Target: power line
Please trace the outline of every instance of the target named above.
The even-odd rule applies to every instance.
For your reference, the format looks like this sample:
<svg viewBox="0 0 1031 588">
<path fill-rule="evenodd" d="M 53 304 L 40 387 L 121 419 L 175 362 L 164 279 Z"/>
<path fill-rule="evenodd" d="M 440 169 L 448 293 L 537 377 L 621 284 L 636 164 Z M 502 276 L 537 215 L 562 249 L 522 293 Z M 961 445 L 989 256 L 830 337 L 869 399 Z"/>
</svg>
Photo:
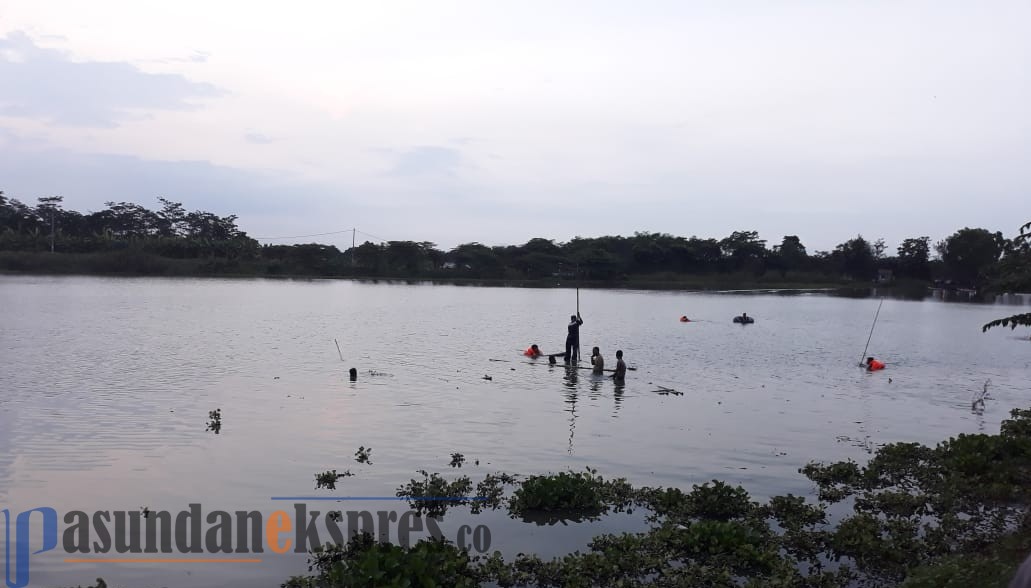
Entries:
<svg viewBox="0 0 1031 588">
<path fill-rule="evenodd" d="M 383 242 L 389 241 L 386 239 L 384 239 L 375 235 L 359 230 L 357 230 L 357 232 L 367 236 L 372 237 L 377 240 Z"/>
<path fill-rule="evenodd" d="M 256 240 L 272 240 L 293 239 L 340 234 L 352 231 L 356 229 L 347 229 L 324 233 L 292 236 L 272 237 L 252 237 Z"/>
<path fill-rule="evenodd" d="M 256 240 L 263 241 L 295 239 L 324 236 L 343 234 L 349 232 L 361 234 L 372 238 L 382 242 L 387 242 L 388 240 L 356 228 L 351 228 L 329 232 L 313 234 L 289 236 L 265 237 L 252 237 Z"/>
</svg>

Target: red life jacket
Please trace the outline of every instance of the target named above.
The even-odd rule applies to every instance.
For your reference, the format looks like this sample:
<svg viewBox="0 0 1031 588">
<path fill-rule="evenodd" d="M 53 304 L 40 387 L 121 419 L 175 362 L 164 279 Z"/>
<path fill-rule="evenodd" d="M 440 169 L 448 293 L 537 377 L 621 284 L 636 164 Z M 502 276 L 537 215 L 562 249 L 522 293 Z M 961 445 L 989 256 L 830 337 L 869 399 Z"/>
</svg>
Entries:
<svg viewBox="0 0 1031 588">
<path fill-rule="evenodd" d="M 541 355 L 541 353 L 537 352 L 534 351 L 532 347 L 529 347 L 524 353 L 525 356 L 530 357 L 536 357 Z"/>
<path fill-rule="evenodd" d="M 690 318 L 689 320 L 686 316 L 682 316 L 681 318 L 680 316 L 680 322 L 690 322 Z"/>
<path fill-rule="evenodd" d="M 869 363 L 868 368 L 869 371 L 875 371 L 883 369 L 886 367 L 884 363 L 877 360 L 874 360 Z"/>
</svg>

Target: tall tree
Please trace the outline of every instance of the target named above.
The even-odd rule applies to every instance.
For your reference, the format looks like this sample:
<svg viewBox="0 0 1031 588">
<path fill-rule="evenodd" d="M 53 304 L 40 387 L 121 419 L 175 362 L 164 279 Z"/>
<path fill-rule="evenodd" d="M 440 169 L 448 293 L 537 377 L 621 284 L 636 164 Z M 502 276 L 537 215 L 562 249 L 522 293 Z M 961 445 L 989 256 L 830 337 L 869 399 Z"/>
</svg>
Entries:
<svg viewBox="0 0 1031 588">
<path fill-rule="evenodd" d="M 803 269 L 808 261 L 808 254 L 806 248 L 801 242 L 799 237 L 794 235 L 788 235 L 783 237 L 781 244 L 774 247 L 775 251 L 779 254 L 781 263 L 786 271 L 797 270 Z"/>
<path fill-rule="evenodd" d="M 49 240 L 51 253 L 55 251 L 56 228 L 56 219 L 58 212 L 61 208 L 61 204 L 63 201 L 63 196 L 52 196 L 48 197 L 42 197 L 38 198 L 39 205 L 37 207 L 37 213 L 41 219 L 49 228 Z"/>
<path fill-rule="evenodd" d="M 926 236 L 905 239 L 897 249 L 897 265 L 899 274 L 908 277 L 919 279 L 928 279 L 930 275 L 929 255 L 930 251 L 930 238 Z"/>
<path fill-rule="evenodd" d="M 877 263 L 873 250 L 869 242 L 860 235 L 837 246 L 831 255 L 835 260 L 840 271 L 854 279 L 867 280 L 871 279 L 876 275 Z"/>
<path fill-rule="evenodd" d="M 720 246 L 724 254 L 729 260 L 732 269 L 739 270 L 756 265 L 762 261 L 766 255 L 765 240 L 759 239 L 757 231 L 735 231 L 728 237 L 720 241 Z"/>
<path fill-rule="evenodd" d="M 1000 232 L 992 233 L 982 228 L 962 228 L 944 241 L 941 252 L 947 273 L 960 284 L 977 287 L 985 283 L 988 270 L 997 262 L 1004 249 L 1005 240 Z"/>
</svg>

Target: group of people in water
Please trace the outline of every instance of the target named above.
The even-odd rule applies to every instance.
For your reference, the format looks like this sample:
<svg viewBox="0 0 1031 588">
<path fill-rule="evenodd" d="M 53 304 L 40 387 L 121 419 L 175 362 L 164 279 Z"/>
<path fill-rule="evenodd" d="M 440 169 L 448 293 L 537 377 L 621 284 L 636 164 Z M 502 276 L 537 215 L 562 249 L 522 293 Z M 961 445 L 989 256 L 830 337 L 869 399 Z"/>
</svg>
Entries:
<svg viewBox="0 0 1031 588">
<path fill-rule="evenodd" d="M 579 327 L 584 323 L 578 311 L 576 314 L 570 316 L 570 321 L 567 327 L 567 335 L 565 343 L 565 352 L 561 354 L 552 354 L 548 356 L 550 364 L 555 364 L 557 355 L 562 355 L 566 364 L 576 363 L 579 359 Z M 627 368 L 623 358 L 623 350 L 616 350 L 616 365 L 612 375 L 616 382 L 624 382 Z M 598 346 L 592 348 L 591 362 L 593 374 L 603 374 L 605 370 L 604 365 L 604 359 Z M 535 358 L 543 355 L 537 344 L 532 344 L 523 354 L 528 357 Z"/>
<path fill-rule="evenodd" d="M 584 323 L 578 311 L 576 315 L 570 315 L 570 321 L 567 327 L 567 334 L 564 354 L 552 354 L 548 356 L 549 363 L 556 364 L 556 356 L 562 355 L 566 364 L 574 363 L 579 360 L 579 327 Z M 617 362 L 612 377 L 618 382 L 624 381 L 627 367 L 623 359 L 623 350 L 616 350 L 616 357 Z M 598 374 L 604 373 L 604 359 L 598 346 L 594 346 L 590 360 L 593 373 Z M 886 364 L 872 357 L 867 357 L 865 364 L 867 371 L 878 371 L 886 368 Z M 543 356 L 537 344 L 532 344 L 523 354 L 528 357 L 535 358 Z M 735 317 L 735 322 L 749 322 L 753 320 L 744 313 L 739 317 Z M 691 322 L 686 316 L 681 316 L 681 322 Z"/>
</svg>

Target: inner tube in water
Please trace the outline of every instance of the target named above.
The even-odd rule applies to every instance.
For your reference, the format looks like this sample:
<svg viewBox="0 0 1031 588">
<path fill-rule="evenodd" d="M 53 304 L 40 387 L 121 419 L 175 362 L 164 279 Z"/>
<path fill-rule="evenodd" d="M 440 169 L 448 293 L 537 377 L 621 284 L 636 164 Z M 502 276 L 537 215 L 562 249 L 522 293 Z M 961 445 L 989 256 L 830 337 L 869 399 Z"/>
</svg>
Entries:
<svg viewBox="0 0 1031 588">
<path fill-rule="evenodd" d="M 754 319 L 751 317 L 734 316 L 733 321 L 735 323 L 746 324 L 750 324 L 754 323 Z"/>
</svg>

